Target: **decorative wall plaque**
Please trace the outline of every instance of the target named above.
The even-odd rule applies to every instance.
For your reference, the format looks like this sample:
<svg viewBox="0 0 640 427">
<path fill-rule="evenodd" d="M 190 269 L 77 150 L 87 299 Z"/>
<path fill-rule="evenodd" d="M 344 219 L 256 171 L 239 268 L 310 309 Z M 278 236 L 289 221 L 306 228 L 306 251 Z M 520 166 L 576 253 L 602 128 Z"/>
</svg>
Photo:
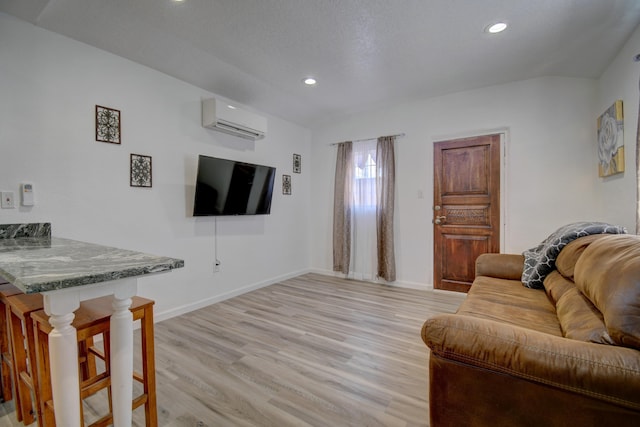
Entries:
<svg viewBox="0 0 640 427">
<path fill-rule="evenodd" d="M 112 143 L 117 144 L 121 144 L 121 135 L 120 112 L 121 111 L 97 105 L 96 104 L 95 109 L 96 141 Z"/>
<path fill-rule="evenodd" d="M 282 190 L 284 195 L 290 195 L 292 194 L 292 190 L 291 177 L 290 175 L 283 175 L 282 178 Z"/>
<path fill-rule="evenodd" d="M 130 154 L 130 186 L 135 187 L 152 187 L 152 157 L 136 154 Z"/>
<path fill-rule="evenodd" d="M 623 116 L 623 102 L 619 100 L 612 105 L 598 118 L 597 123 L 598 148 L 599 168 L 599 176 L 604 177 L 624 172 L 624 138 L 623 131 L 624 127 Z"/>
<path fill-rule="evenodd" d="M 301 173 L 301 155 L 297 154 L 293 154 L 293 172 L 296 173 Z"/>
</svg>

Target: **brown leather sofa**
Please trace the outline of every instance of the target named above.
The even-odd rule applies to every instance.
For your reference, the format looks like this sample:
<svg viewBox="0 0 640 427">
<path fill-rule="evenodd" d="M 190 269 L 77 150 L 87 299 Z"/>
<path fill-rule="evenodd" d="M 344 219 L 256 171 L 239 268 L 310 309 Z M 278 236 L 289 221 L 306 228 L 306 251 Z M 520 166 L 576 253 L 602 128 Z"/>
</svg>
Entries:
<svg viewBox="0 0 640 427">
<path fill-rule="evenodd" d="M 431 350 L 429 365 L 429 393 L 431 426 L 640 426 L 640 236 L 622 235 L 592 235 L 575 240 L 563 248 L 556 261 L 556 269 L 546 277 L 543 290 L 525 288 L 520 281 L 523 264 L 522 255 L 488 254 L 480 256 L 476 263 L 476 277 L 466 299 L 455 314 L 442 314 L 427 320 L 422 329 L 422 338 Z"/>
</svg>

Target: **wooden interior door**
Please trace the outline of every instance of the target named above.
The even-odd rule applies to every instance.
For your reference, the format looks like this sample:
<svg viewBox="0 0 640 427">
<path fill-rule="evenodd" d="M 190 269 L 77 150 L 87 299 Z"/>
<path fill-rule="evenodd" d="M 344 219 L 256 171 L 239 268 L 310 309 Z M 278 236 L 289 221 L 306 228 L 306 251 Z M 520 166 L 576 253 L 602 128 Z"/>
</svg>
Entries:
<svg viewBox="0 0 640 427">
<path fill-rule="evenodd" d="M 434 143 L 434 201 L 433 220 L 434 242 L 434 288 L 438 289 L 468 292 L 475 275 L 475 260 L 482 253 L 500 252 L 500 134 L 495 134 Z"/>
</svg>

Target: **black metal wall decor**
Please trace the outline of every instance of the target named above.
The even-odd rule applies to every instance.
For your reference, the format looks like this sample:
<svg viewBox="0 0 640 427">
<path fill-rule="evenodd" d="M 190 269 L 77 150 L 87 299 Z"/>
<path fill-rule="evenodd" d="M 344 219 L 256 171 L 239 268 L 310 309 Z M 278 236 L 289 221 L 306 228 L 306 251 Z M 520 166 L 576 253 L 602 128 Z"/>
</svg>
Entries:
<svg viewBox="0 0 640 427">
<path fill-rule="evenodd" d="M 297 154 L 293 154 L 293 172 L 296 173 L 301 173 L 301 155 Z"/>
<path fill-rule="evenodd" d="M 95 108 L 95 117 L 96 141 L 112 143 L 117 144 L 121 144 L 121 132 L 120 111 L 118 110 L 96 105 Z"/>
<path fill-rule="evenodd" d="M 284 195 L 290 195 L 292 194 L 292 190 L 291 177 L 290 175 L 283 175 L 282 178 L 282 190 Z"/>
<path fill-rule="evenodd" d="M 152 187 L 152 157 L 138 154 L 130 154 L 130 187 Z"/>
</svg>

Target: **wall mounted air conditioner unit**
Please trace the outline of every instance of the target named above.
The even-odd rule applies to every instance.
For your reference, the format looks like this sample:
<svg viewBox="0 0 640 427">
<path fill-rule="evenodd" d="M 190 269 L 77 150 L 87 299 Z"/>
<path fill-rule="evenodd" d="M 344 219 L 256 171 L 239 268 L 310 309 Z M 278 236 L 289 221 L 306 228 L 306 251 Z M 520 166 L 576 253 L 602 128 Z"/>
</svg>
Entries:
<svg viewBox="0 0 640 427">
<path fill-rule="evenodd" d="M 216 130 L 247 139 L 256 140 L 264 138 L 267 130 L 267 120 L 266 118 L 235 106 L 227 102 L 213 98 L 202 100 L 202 123 L 205 128 Z"/>
</svg>

